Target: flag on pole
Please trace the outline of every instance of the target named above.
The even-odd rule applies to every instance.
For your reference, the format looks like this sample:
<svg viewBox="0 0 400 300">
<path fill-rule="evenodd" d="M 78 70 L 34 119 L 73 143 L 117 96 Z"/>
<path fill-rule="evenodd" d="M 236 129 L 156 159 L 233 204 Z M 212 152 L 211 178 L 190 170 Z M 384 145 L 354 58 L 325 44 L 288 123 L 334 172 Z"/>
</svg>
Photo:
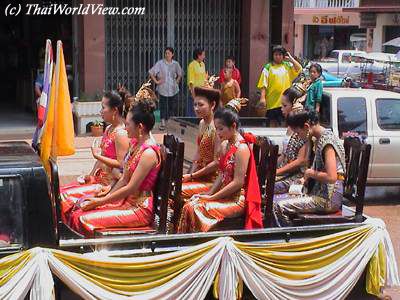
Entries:
<svg viewBox="0 0 400 300">
<path fill-rule="evenodd" d="M 62 41 L 57 41 L 57 53 L 56 62 L 53 75 L 48 106 L 43 133 L 41 140 L 40 155 L 44 165 L 49 175 L 49 166 L 48 161 L 50 157 L 57 158 L 57 156 L 65 156 L 75 154 L 74 141 L 74 134 L 72 113 L 67 76 L 63 52 L 62 45 Z"/>
<path fill-rule="evenodd" d="M 53 54 L 52 45 L 50 40 L 46 40 L 46 46 L 44 68 L 43 81 L 42 92 L 37 105 L 38 109 L 37 110 L 37 115 L 38 121 L 37 125 L 32 141 L 32 146 L 37 150 L 43 131 L 47 110 L 49 98 L 50 86 L 52 80 L 53 68 Z"/>
</svg>

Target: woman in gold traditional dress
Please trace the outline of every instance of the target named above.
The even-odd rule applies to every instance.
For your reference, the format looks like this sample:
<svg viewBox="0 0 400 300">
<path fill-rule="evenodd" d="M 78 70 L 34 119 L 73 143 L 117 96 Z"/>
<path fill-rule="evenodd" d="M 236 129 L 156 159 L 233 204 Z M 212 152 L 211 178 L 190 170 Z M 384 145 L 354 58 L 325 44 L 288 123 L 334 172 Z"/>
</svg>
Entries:
<svg viewBox="0 0 400 300">
<path fill-rule="evenodd" d="M 215 124 L 219 138 L 223 141 L 221 145 L 221 152 L 219 160 L 219 175 L 209 192 L 201 194 L 194 195 L 183 207 L 178 227 L 178 233 L 195 232 L 205 232 L 213 229 L 222 221 L 227 218 L 232 218 L 242 216 L 246 218 L 245 228 L 262 228 L 262 221 L 260 207 L 261 201 L 258 181 L 256 172 L 254 159 L 249 143 L 255 142 L 254 137 L 249 135 L 242 136 L 238 131 L 239 119 L 237 113 L 231 109 L 226 108 L 216 111 L 214 118 Z M 240 107 L 236 100 L 236 104 L 231 107 Z"/>
<path fill-rule="evenodd" d="M 213 182 L 216 177 L 216 172 L 218 167 L 217 156 L 218 150 L 220 146 L 220 142 L 215 130 L 214 119 L 214 109 L 219 106 L 220 94 L 218 90 L 206 87 L 196 87 L 194 90 L 195 95 L 194 102 L 194 110 L 196 114 L 201 120 L 199 126 L 199 134 L 196 141 L 197 147 L 192 167 L 190 173 L 183 175 L 182 194 L 182 198 L 187 199 L 196 194 L 208 191 L 211 187 Z"/>
</svg>

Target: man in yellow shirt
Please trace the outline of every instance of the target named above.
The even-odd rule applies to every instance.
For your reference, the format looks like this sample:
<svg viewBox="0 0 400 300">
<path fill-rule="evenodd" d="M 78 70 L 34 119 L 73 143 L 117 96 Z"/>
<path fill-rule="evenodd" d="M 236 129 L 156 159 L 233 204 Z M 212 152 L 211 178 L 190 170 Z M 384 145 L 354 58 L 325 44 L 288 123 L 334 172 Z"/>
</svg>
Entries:
<svg viewBox="0 0 400 300">
<path fill-rule="evenodd" d="M 257 87 L 261 90 L 261 96 L 259 105 L 267 108 L 266 117 L 269 121 L 269 125 L 273 127 L 281 126 L 283 123 L 283 116 L 281 110 L 281 97 L 284 91 L 291 86 L 294 79 L 299 75 L 302 70 L 300 63 L 295 60 L 282 46 L 277 46 L 273 48 L 273 62 L 265 65 L 260 76 Z"/>
<path fill-rule="evenodd" d="M 194 91 L 194 87 L 203 86 L 207 77 L 207 73 L 205 67 L 204 61 L 205 57 L 205 51 L 202 49 L 196 49 L 193 54 L 193 61 L 188 65 L 187 76 L 187 83 L 190 93 L 187 105 L 187 116 L 195 117 L 193 105 Z"/>
</svg>

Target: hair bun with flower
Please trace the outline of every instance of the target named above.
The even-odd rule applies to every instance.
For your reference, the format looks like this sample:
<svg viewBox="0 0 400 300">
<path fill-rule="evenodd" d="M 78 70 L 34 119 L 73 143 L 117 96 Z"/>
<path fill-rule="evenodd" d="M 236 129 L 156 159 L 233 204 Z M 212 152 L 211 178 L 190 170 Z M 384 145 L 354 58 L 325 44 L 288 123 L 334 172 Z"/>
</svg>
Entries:
<svg viewBox="0 0 400 300">
<path fill-rule="evenodd" d="M 133 96 L 127 88 L 122 84 L 118 84 L 117 86 L 117 90 L 123 101 L 123 115 L 126 115 L 135 100 L 134 96 Z"/>
<path fill-rule="evenodd" d="M 154 101 L 154 102 L 158 99 L 156 94 L 155 93 L 151 88 L 151 80 L 146 81 L 148 82 L 142 84 L 142 85 L 138 91 L 135 96 L 135 101 L 140 101 L 145 99 Z"/>
<path fill-rule="evenodd" d="M 304 109 L 304 107 L 303 103 L 305 102 L 306 98 L 306 94 L 311 82 L 311 81 L 304 78 L 301 80 L 300 81 L 293 84 L 292 86 L 296 91 L 297 89 L 298 94 L 301 95 L 301 96 L 296 99 L 293 103 L 292 110 L 295 111 L 300 111 Z"/>
<path fill-rule="evenodd" d="M 132 109 L 135 107 L 140 107 L 141 110 L 146 113 L 152 113 L 155 111 L 156 107 L 156 102 L 158 98 L 157 97 L 155 93 L 151 88 L 151 80 L 150 80 L 146 82 L 142 84 L 142 85 L 134 97 L 132 102 L 130 104 L 130 108 L 128 109 Z"/>
<path fill-rule="evenodd" d="M 212 88 L 214 88 L 215 82 L 219 80 L 219 76 L 211 75 L 213 76 L 211 76 L 207 79 L 205 81 L 203 87 Z"/>
<path fill-rule="evenodd" d="M 233 110 L 234 112 L 239 113 L 242 107 L 246 106 L 249 101 L 249 99 L 247 98 L 235 98 L 231 100 L 225 105 L 225 108 L 228 108 Z"/>
</svg>

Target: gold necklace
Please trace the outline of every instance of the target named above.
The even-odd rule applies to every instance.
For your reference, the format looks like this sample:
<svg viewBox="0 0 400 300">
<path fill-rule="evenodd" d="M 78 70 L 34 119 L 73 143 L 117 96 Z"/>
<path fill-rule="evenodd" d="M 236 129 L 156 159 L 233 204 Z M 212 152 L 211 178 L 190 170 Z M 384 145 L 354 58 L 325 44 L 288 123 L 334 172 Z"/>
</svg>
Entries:
<svg viewBox="0 0 400 300">
<path fill-rule="evenodd" d="M 237 134 L 235 133 L 232 139 L 232 141 L 230 140 L 228 140 L 228 144 L 235 145 L 238 141 Z"/>
<path fill-rule="evenodd" d="M 122 125 L 121 123 L 116 126 L 114 127 L 111 123 L 110 131 L 109 129 L 109 134 L 112 134 L 116 129 Z"/>
</svg>

